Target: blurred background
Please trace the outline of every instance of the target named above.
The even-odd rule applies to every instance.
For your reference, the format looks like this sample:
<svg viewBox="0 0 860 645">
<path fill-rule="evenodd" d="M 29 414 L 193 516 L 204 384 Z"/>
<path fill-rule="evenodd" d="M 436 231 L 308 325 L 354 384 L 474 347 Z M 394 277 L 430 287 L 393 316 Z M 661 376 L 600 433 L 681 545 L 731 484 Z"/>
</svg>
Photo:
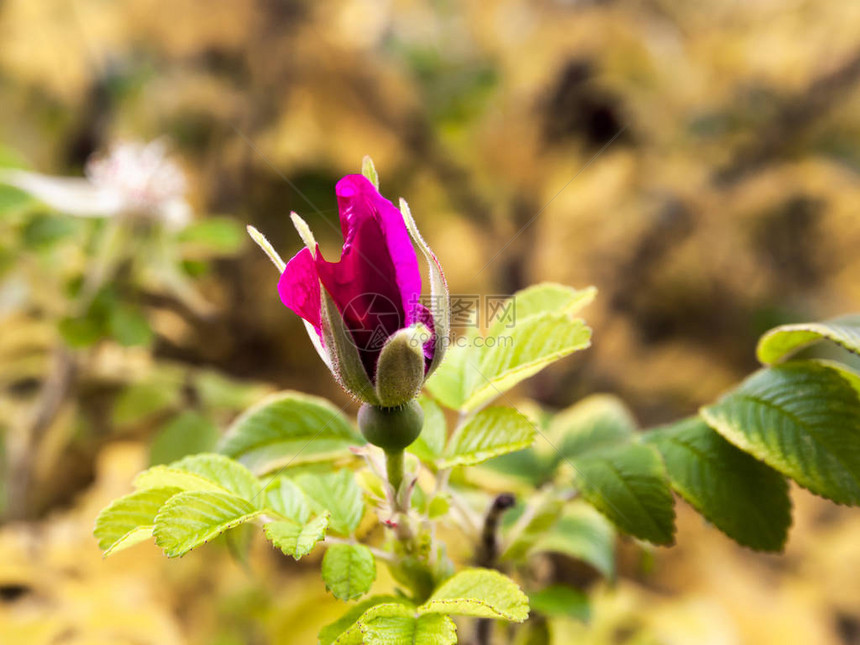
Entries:
<svg viewBox="0 0 860 645">
<path fill-rule="evenodd" d="M 338 606 L 327 598 L 315 564 L 298 566 L 260 546 L 243 559 L 216 545 L 170 563 L 150 544 L 103 561 L 91 533 L 94 517 L 145 466 L 211 447 L 236 413 L 272 389 L 295 388 L 348 403 L 316 356 L 299 319 L 280 305 L 273 266 L 244 236 L 245 223 L 261 229 L 286 259 L 301 248 L 287 216 L 294 209 L 307 220 L 330 257 L 341 245 L 333 184 L 372 155 L 387 197 L 405 196 L 457 294 L 506 294 L 543 279 L 600 290 L 585 316 L 594 331 L 594 346 L 532 380 L 522 393 L 553 409 L 597 391 L 622 395 L 645 427 L 691 413 L 754 369 L 757 336 L 776 324 L 860 312 L 860 3 L 843 0 L 501 0 L 497 2 L 245 0 L 5 0 L 0 3 L 0 165 L 60 176 L 83 176 L 85 161 L 117 141 L 165 139 L 186 175 L 195 222 L 180 239 L 182 268 L 210 309 L 203 315 L 177 292 L 143 285 L 101 301 L 112 336 L 67 325 L 69 287 L 85 263 L 94 227 L 31 202 L 10 187 L 0 191 L 0 420 L 6 465 L 5 521 L 0 528 L 0 642 L 7 644 L 314 643 L 319 626 L 337 616 Z M 678 546 L 642 554 L 621 546 L 619 582 L 598 590 L 590 628 L 571 623 L 570 643 L 860 644 L 860 515 L 797 491 L 794 524 L 785 556 L 762 556 L 739 548 L 680 505 Z M 26 505 L 11 472 L 24 454 L 28 463 Z M 71 368 L 53 350 L 62 339 L 83 349 Z M 45 385 L 60 379 L 64 396 L 45 407 Z M 29 425 L 41 439 L 21 447 L 17 427 Z M 124 252 L 133 256 L 139 240 L 131 238 Z M 51 413 L 33 422 L 34 407 Z"/>
</svg>

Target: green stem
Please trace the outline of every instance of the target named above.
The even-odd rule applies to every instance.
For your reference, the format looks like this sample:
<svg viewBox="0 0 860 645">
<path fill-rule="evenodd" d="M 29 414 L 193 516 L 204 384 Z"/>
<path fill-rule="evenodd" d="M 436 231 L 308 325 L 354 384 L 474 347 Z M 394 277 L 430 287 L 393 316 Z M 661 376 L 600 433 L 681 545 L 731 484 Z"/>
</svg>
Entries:
<svg viewBox="0 0 860 645">
<path fill-rule="evenodd" d="M 386 465 L 388 480 L 394 492 L 394 501 L 395 511 L 402 512 L 399 506 L 398 498 L 404 475 L 404 450 L 397 450 L 395 451 L 386 451 Z"/>
<path fill-rule="evenodd" d="M 405 454 L 403 449 L 399 450 L 385 451 L 387 476 L 391 489 L 392 498 L 390 501 L 396 524 L 395 532 L 398 540 L 402 543 L 406 552 L 411 552 L 412 548 L 413 535 L 408 520 L 408 510 L 409 503 L 403 494 L 402 488 L 404 477 L 404 468 Z"/>
</svg>

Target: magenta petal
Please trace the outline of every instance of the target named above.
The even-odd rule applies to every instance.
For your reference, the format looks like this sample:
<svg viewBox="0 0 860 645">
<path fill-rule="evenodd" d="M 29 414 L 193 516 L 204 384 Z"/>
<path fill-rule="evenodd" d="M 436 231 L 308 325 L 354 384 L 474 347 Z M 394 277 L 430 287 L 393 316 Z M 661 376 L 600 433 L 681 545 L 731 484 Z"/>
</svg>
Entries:
<svg viewBox="0 0 860 645">
<path fill-rule="evenodd" d="M 373 185 L 362 175 L 349 175 L 340 180 L 336 187 L 344 243 L 340 261 L 328 262 L 317 253 L 317 269 L 322 283 L 333 299 L 353 336 L 368 374 L 373 380 L 379 353 L 388 337 L 413 323 L 415 315 L 414 309 L 420 295 L 421 279 L 416 254 L 401 214 L 392 203 L 380 195 Z"/>
<path fill-rule="evenodd" d="M 308 248 L 302 248 L 287 264 L 279 280 L 278 289 L 282 302 L 295 313 L 310 323 L 322 339 L 321 324 L 321 295 L 319 277 L 313 255 Z"/>
</svg>

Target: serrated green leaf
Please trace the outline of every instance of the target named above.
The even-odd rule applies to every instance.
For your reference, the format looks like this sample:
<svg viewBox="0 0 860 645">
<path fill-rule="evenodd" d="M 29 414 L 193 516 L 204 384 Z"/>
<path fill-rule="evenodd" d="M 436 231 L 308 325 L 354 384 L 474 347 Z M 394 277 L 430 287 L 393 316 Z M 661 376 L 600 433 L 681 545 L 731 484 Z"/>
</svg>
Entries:
<svg viewBox="0 0 860 645">
<path fill-rule="evenodd" d="M 802 487 L 838 503 L 860 505 L 860 397 L 848 381 L 837 372 L 818 362 L 798 361 L 758 371 L 713 405 L 703 408 L 702 415 L 707 423 L 733 444 L 798 482 Z"/>
<path fill-rule="evenodd" d="M 597 293 L 597 288 L 591 287 L 579 290 L 562 284 L 548 282 L 544 282 L 516 292 L 511 299 L 501 306 L 500 311 L 505 312 L 505 316 L 496 316 L 495 321 L 488 331 L 487 337 L 497 337 L 506 333 L 508 329 L 531 316 L 547 313 L 563 313 L 569 316 L 574 315 L 593 301 Z"/>
<path fill-rule="evenodd" d="M 627 407 L 616 396 L 597 394 L 588 397 L 555 415 L 551 420 L 548 432 L 549 440 L 557 450 L 556 457 L 560 459 L 581 456 L 592 450 L 604 448 L 624 442 L 631 437 L 636 430 L 636 422 Z"/>
<path fill-rule="evenodd" d="M 156 486 L 175 486 L 190 491 L 198 490 L 203 491 L 213 489 L 206 482 L 213 484 L 221 491 L 231 493 L 247 500 L 254 500 L 258 504 L 262 504 L 262 487 L 258 479 L 243 465 L 225 456 L 211 453 L 189 456 L 165 466 L 156 466 L 138 475 L 134 481 L 136 488 L 146 488 Z M 196 478 L 202 478 L 205 482 L 201 482 Z M 197 477 L 187 477 L 192 475 Z"/>
<path fill-rule="evenodd" d="M 860 315 L 854 314 L 837 318 L 830 321 L 784 325 L 774 328 L 762 336 L 757 347 L 757 358 L 764 364 L 779 363 L 798 351 L 822 340 L 829 340 L 852 352 L 860 354 Z"/>
<path fill-rule="evenodd" d="M 157 514 L 153 531 L 156 545 L 163 549 L 166 555 L 171 558 L 183 555 L 192 549 L 209 541 L 228 530 L 256 518 L 262 511 L 246 500 L 228 493 L 199 491 L 179 493 L 170 498 Z"/>
<path fill-rule="evenodd" d="M 465 411 L 474 411 L 556 361 L 590 345 L 591 331 L 582 320 L 574 319 L 563 313 L 546 313 L 531 316 L 520 322 L 506 335 L 506 339 L 500 337 L 494 343 L 480 346 L 478 365 L 467 362 L 465 372 L 473 371 L 478 373 L 460 408 Z"/>
<path fill-rule="evenodd" d="M 188 455 L 211 451 L 217 443 L 219 435 L 218 429 L 212 421 L 198 412 L 191 410 L 182 413 L 165 424 L 155 436 L 150 446 L 150 465 L 163 465 L 177 460 Z"/>
<path fill-rule="evenodd" d="M 150 468 L 138 474 L 133 481 L 134 487 L 139 490 L 144 490 L 156 488 L 171 487 L 177 488 L 184 492 L 202 491 L 219 492 L 229 492 L 223 487 L 208 479 L 197 474 L 175 469 L 168 466 L 160 465 Z"/>
<path fill-rule="evenodd" d="M 456 628 L 453 622 L 448 616 L 440 614 L 428 614 L 416 616 L 415 610 L 399 603 L 388 603 L 378 605 L 366 611 L 357 623 L 364 638 L 364 642 L 376 645 L 453 645 L 457 643 Z"/>
<path fill-rule="evenodd" d="M 360 630 L 356 624 L 359 618 L 370 608 L 384 603 L 397 603 L 412 606 L 405 598 L 389 595 L 379 595 L 370 597 L 354 605 L 338 619 L 321 630 L 318 637 L 319 645 L 343 645 L 348 642 L 350 637 L 344 634 L 354 626 L 353 633 L 358 636 L 357 644 L 361 645 L 362 641 Z"/>
<path fill-rule="evenodd" d="M 537 542 L 530 553 L 550 552 L 563 554 L 582 561 L 590 565 L 607 578 L 613 578 L 615 574 L 614 554 L 615 540 L 615 531 L 607 519 L 592 507 L 581 501 L 568 506 L 563 515 Z"/>
<path fill-rule="evenodd" d="M 307 522 L 311 513 L 310 504 L 303 490 L 293 481 L 285 477 L 279 477 L 267 486 L 265 505 L 284 517 L 300 524 Z"/>
<path fill-rule="evenodd" d="M 296 561 L 308 554 L 315 547 L 317 543 L 324 539 L 330 518 L 329 513 L 325 513 L 304 524 L 300 524 L 293 521 L 279 521 L 266 524 L 264 530 L 268 539 L 286 555 L 291 555 Z"/>
<path fill-rule="evenodd" d="M 530 420 L 513 408 L 499 407 L 492 407 L 483 410 L 467 421 L 454 432 L 445 451 L 444 457 L 439 463 L 439 468 L 448 468 L 459 465 L 474 465 L 500 455 L 520 450 L 530 445 L 534 439 L 535 431 L 534 426 Z"/>
<path fill-rule="evenodd" d="M 665 469 L 658 453 L 652 447 L 639 444 L 627 444 L 592 452 L 581 458 L 570 461 L 575 468 L 574 479 L 584 499 L 609 519 L 621 530 L 638 538 L 660 545 L 671 545 L 674 540 L 674 502 Z"/>
<path fill-rule="evenodd" d="M 240 461 L 259 474 L 273 471 L 287 466 L 330 459 L 340 454 L 352 445 L 363 445 L 364 440 L 339 409 L 325 399 L 295 392 L 281 392 L 267 397 L 238 417 L 230 427 L 220 448 L 220 452 Z"/>
<path fill-rule="evenodd" d="M 661 454 L 674 489 L 710 522 L 740 544 L 757 550 L 778 551 L 783 548 L 791 522 L 791 504 L 788 494 L 788 486 L 784 477 L 766 465 L 732 445 L 711 428 L 699 417 L 694 417 L 668 427 L 657 429 L 646 434 L 645 439 L 657 448 Z"/>
<path fill-rule="evenodd" d="M 318 513 L 328 511 L 331 515 L 330 527 L 332 531 L 344 535 L 349 535 L 355 530 L 360 522 L 364 512 L 364 506 L 361 490 L 356 481 L 354 473 L 346 468 L 334 473 L 318 474 L 305 473 L 296 478 L 296 482 L 306 495 L 311 504 L 313 510 Z"/>
<path fill-rule="evenodd" d="M 151 537 L 157 513 L 170 498 L 182 491 L 176 488 L 155 488 L 134 492 L 114 501 L 99 514 L 95 523 L 94 534 L 105 557 L 136 544 Z"/>
<path fill-rule="evenodd" d="M 442 409 L 432 400 L 422 395 L 418 400 L 424 412 L 424 425 L 418 439 L 406 449 L 423 461 L 432 464 L 443 452 L 447 435 L 445 418 Z"/>
<path fill-rule="evenodd" d="M 457 573 L 437 588 L 428 601 L 418 608 L 418 614 L 437 613 L 499 619 L 522 623 L 528 616 L 529 608 L 527 597 L 511 579 L 497 571 L 488 569 L 472 568 Z"/>
<path fill-rule="evenodd" d="M 376 576 L 376 567 L 373 555 L 366 546 L 358 544 L 335 544 L 328 548 L 322 562 L 322 577 L 327 589 L 337 598 L 343 600 L 352 600 L 368 592 Z"/>
</svg>

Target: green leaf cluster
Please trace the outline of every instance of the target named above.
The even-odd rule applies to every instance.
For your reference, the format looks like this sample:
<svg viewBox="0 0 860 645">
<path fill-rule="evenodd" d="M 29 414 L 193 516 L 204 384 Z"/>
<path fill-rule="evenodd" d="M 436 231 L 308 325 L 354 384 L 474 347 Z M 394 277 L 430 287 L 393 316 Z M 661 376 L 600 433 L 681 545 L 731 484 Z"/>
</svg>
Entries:
<svg viewBox="0 0 860 645">
<path fill-rule="evenodd" d="M 199 454 L 165 465 L 157 465 L 139 474 L 134 483 L 136 490 L 114 502 L 99 514 L 94 533 L 106 556 L 153 537 L 168 557 L 178 557 L 236 527 L 251 522 L 261 524 L 269 541 L 286 554 L 298 559 L 306 555 L 331 532 L 348 538 L 354 533 L 364 513 L 364 501 L 353 472 L 345 469 L 322 476 L 278 477 L 261 480 L 239 462 L 219 454 Z M 375 560 L 365 546 L 337 544 L 339 554 L 327 555 L 323 569 L 325 580 L 337 597 L 354 597 L 367 591 L 375 575 Z M 356 553 L 355 562 L 347 560 L 346 573 L 341 572 L 344 548 L 348 546 L 350 553 Z"/>
</svg>

